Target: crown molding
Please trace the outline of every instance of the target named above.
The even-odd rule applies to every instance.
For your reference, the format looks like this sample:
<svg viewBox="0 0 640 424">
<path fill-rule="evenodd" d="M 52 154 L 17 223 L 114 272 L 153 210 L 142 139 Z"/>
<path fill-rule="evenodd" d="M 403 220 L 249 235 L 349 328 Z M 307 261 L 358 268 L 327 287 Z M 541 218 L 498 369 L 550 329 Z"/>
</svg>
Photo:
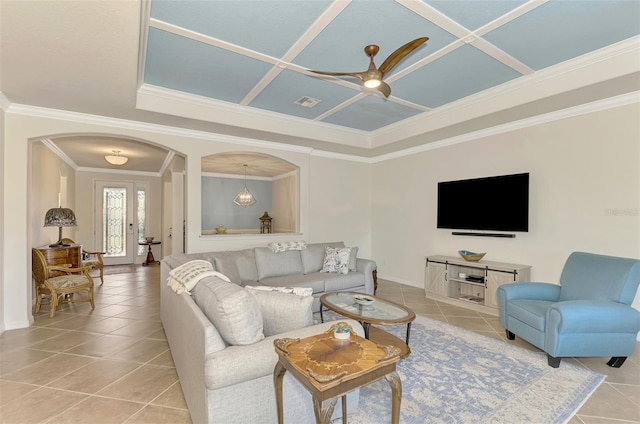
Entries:
<svg viewBox="0 0 640 424">
<path fill-rule="evenodd" d="M 141 171 L 119 169 L 95 168 L 87 167 L 78 167 L 75 171 L 82 172 L 102 173 L 109 174 L 132 175 L 140 176 L 155 177 L 160 177 L 163 175 L 159 172 Z"/>
<path fill-rule="evenodd" d="M 11 103 L 7 97 L 0 91 L 0 109 L 6 112 L 7 112 L 11 105 Z"/>
<path fill-rule="evenodd" d="M 374 157 L 370 163 L 376 163 L 398 158 L 453 145 L 477 140 L 486 137 L 560 120 L 628 105 L 640 103 L 640 91 L 636 91 L 630 93 L 573 107 L 541 115 L 512 122 L 446 139 L 399 151 Z"/>
<path fill-rule="evenodd" d="M 370 147 L 370 140 L 369 133 L 365 131 L 347 128 L 336 125 L 278 113 L 194 95 L 147 84 L 143 84 L 137 91 L 136 102 L 136 108 L 143 110 L 166 114 L 204 121 L 217 123 L 296 137 L 307 138 L 338 144 L 366 148 Z"/>
<path fill-rule="evenodd" d="M 69 166 L 77 172 L 79 168 L 78 165 L 61 150 L 48 138 L 39 139 L 43 145 L 44 145 L 56 155 Z"/>
<path fill-rule="evenodd" d="M 201 176 L 219 178 L 244 180 L 246 176 L 243 174 L 230 174 L 210 172 L 201 172 Z M 247 175 L 246 180 L 267 181 L 273 181 L 276 177 L 269 177 L 253 176 Z"/>
</svg>

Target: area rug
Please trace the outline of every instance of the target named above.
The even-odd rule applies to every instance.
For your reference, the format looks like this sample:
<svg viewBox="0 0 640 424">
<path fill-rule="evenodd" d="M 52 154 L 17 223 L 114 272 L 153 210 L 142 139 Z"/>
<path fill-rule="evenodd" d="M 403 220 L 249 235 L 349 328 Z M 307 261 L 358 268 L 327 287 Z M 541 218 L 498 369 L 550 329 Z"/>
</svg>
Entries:
<svg viewBox="0 0 640 424">
<path fill-rule="evenodd" d="M 413 353 L 398 362 L 397 369 L 402 381 L 401 423 L 408 424 L 443 423 L 566 423 L 604 380 L 605 376 L 565 361 L 556 369 L 547 366 L 546 355 L 510 345 L 504 342 L 419 315 L 411 328 L 410 346 Z M 389 423 L 391 419 L 391 389 L 385 379 L 361 388 L 358 412 L 348 417 L 351 424 Z M 384 327 L 404 340 L 406 325 Z"/>
</svg>

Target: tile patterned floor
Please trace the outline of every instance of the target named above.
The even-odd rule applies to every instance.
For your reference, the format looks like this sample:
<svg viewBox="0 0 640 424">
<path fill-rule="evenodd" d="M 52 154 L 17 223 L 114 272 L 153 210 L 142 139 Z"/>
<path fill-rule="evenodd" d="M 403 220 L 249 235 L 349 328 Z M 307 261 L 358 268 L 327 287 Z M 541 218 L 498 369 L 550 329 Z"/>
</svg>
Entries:
<svg viewBox="0 0 640 424">
<path fill-rule="evenodd" d="M 96 309 L 92 312 L 88 303 L 62 307 L 51 320 L 46 306 L 35 318 L 35 324 L 29 328 L 4 332 L 0 337 L 0 424 L 27 423 L 170 423 L 175 424 L 191 422 L 160 320 L 159 289 L 159 266 L 137 267 L 136 273 L 106 275 L 104 286 L 95 286 Z M 607 380 L 582 407 L 569 424 L 640 423 L 640 354 L 638 350 L 619 370 L 607 367 L 603 358 L 575 359 L 571 361 L 608 375 Z M 501 340 L 505 340 L 498 318 L 455 306 L 426 299 L 422 289 L 380 280 L 378 295 L 409 306 L 416 312 Z M 516 338 L 515 344 L 528 349 L 536 349 Z"/>
</svg>

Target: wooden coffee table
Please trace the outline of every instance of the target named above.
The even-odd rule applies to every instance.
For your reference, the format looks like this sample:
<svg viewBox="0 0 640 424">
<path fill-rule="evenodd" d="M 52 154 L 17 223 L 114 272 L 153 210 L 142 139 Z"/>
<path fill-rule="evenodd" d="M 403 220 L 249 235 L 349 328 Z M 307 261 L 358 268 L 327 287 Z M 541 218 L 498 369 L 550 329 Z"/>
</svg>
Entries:
<svg viewBox="0 0 640 424">
<path fill-rule="evenodd" d="M 398 347 L 401 351 L 401 359 L 410 354 L 409 342 L 411 323 L 417 317 L 412 310 L 402 305 L 371 295 L 354 292 L 331 292 L 320 297 L 321 305 L 320 309 L 321 321 L 325 322 L 322 309 L 324 307 L 346 317 L 359 321 L 365 330 L 365 337 L 381 345 L 392 345 Z M 407 323 L 406 337 L 404 342 L 397 337 L 381 329 L 370 325 L 394 325 Z M 367 306 L 357 304 L 353 296 L 365 296 L 375 301 Z"/>
<path fill-rule="evenodd" d="M 276 394 L 278 420 L 279 424 L 283 424 L 283 397 L 282 390 L 284 374 L 288 371 L 312 394 L 316 423 L 329 423 L 338 397 L 342 397 L 343 422 L 346 422 L 346 394 L 358 388 L 383 378 L 390 384 L 392 392 L 392 423 L 398 424 L 402 391 L 401 381 L 396 371 L 396 363 L 399 359 L 400 350 L 393 346 L 382 346 L 356 335 L 348 324 L 340 322 L 331 327 L 327 332 L 302 339 L 275 339 L 274 343 L 279 359 L 274 369 L 274 383 Z M 348 328 L 351 332 L 351 338 L 344 340 L 340 340 L 334 337 L 334 330 L 339 327 Z"/>
</svg>

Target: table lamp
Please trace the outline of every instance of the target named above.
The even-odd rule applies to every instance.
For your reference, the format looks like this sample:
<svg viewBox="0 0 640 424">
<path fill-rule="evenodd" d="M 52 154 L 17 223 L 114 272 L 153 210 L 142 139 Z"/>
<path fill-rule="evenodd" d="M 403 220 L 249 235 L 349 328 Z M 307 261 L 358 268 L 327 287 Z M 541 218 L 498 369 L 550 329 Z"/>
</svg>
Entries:
<svg viewBox="0 0 640 424">
<path fill-rule="evenodd" d="M 47 211 L 44 222 L 44 227 L 53 226 L 57 226 L 59 229 L 59 240 L 55 243 L 48 246 L 50 247 L 59 247 L 70 246 L 62 242 L 62 227 L 66 227 L 77 226 L 76 218 L 74 212 L 70 209 L 61 207 L 56 208 L 52 208 Z"/>
</svg>

